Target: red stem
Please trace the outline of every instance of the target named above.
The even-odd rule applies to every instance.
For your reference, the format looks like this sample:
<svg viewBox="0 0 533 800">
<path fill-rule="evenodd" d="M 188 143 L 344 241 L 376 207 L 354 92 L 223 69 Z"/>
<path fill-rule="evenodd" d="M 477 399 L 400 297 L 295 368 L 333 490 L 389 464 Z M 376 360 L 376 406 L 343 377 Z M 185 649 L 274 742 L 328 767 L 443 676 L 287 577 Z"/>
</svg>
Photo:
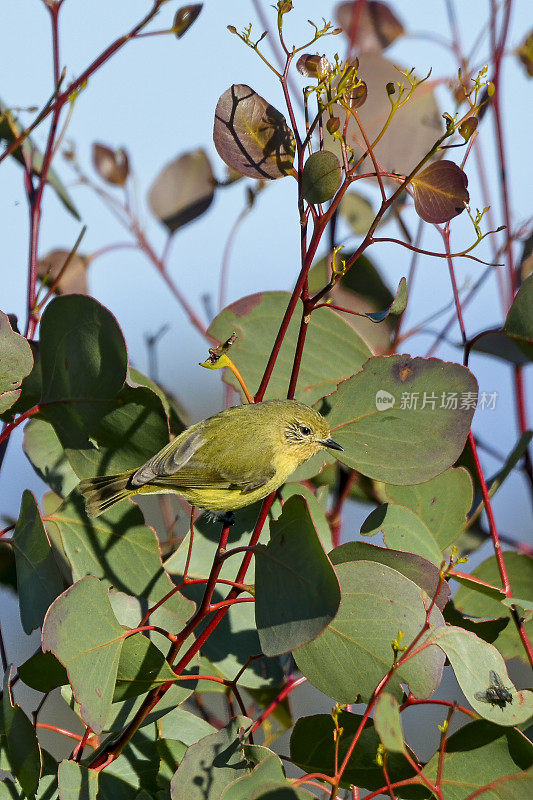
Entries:
<svg viewBox="0 0 533 800">
<path fill-rule="evenodd" d="M 261 714 L 254 723 L 251 729 L 251 733 L 254 733 L 275 710 L 284 699 L 296 688 L 308 680 L 303 676 L 299 678 L 290 680 L 268 707 L 264 709 Z"/>
<path fill-rule="evenodd" d="M 497 530 L 487 487 L 480 462 L 474 437 L 470 430 L 468 439 L 472 454 L 476 471 L 481 489 L 496 558 L 502 582 L 503 591 L 509 599 L 513 596 Z M 517 609 L 513 606 L 511 610 L 514 621 L 531 665 L 533 668 L 533 649 Z"/>
<path fill-rule="evenodd" d="M 35 121 L 19 136 L 10 144 L 0 156 L 0 162 L 17 150 L 28 134 L 51 114 L 61 109 L 69 100 L 72 94 L 81 89 L 92 75 L 104 64 L 127 42 L 135 38 L 136 34 L 152 20 L 166 0 L 155 0 L 149 13 L 126 34 L 117 39 L 97 57 L 93 61 L 64 91 L 58 94 L 56 98 L 44 111 L 40 112 Z M 56 6 L 57 11 L 60 8 Z"/>
<path fill-rule="evenodd" d="M 41 411 L 44 404 L 38 404 L 22 414 L 13 422 L 5 425 L 0 435 L 0 444 L 9 438 L 12 432 L 23 422 L 27 419 L 35 415 Z M 5 533 L 8 529 L 7 529 L 1 533 Z"/>
<path fill-rule="evenodd" d="M 173 684 L 173 682 L 168 682 L 157 688 L 150 691 L 132 720 L 128 725 L 113 741 L 109 742 L 106 746 L 90 764 L 91 768 L 100 771 L 117 758 L 138 729 L 146 717 Z M 215 556 L 203 600 L 198 610 L 171 648 L 166 660 L 171 665 L 184 641 L 192 632 L 211 612 L 211 601 L 218 576 L 224 560 L 223 556 L 230 528 L 226 525 L 222 532 L 220 543 Z M 174 668 L 175 675 L 180 675 L 228 611 L 230 604 L 216 610 L 209 623 Z M 272 493 L 265 499 L 250 542 L 253 547 L 257 544 L 276 493 Z M 243 584 L 253 555 L 253 551 L 248 551 L 245 555 L 236 577 L 236 584 Z M 225 600 L 236 599 L 241 590 L 233 586 Z M 202 609 L 202 616 L 198 613 Z"/>
<path fill-rule="evenodd" d="M 419 699 L 410 695 L 407 699 L 400 707 L 400 712 L 411 706 L 420 705 L 440 705 L 451 708 L 452 707 L 458 710 L 474 719 L 478 719 L 478 715 L 472 710 L 449 701 L 437 699 Z"/>
<path fill-rule="evenodd" d="M 82 736 L 70 731 L 51 724 L 41 722 L 37 722 L 35 727 L 53 731 L 80 742 L 82 741 Z"/>
</svg>

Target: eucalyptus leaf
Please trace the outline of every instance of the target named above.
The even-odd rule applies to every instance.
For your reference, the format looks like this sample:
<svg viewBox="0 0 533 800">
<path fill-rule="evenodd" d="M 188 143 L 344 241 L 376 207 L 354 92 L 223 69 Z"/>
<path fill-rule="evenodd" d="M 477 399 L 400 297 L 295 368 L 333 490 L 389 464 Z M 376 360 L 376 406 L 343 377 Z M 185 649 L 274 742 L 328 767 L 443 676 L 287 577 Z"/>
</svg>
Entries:
<svg viewBox="0 0 533 800">
<path fill-rule="evenodd" d="M 366 315 L 372 322 L 379 323 L 383 322 L 390 314 L 399 315 L 404 311 L 407 305 L 407 298 L 408 300 L 406 279 L 402 277 L 393 300 L 389 307 L 382 311 L 376 312 L 367 312 Z"/>
<path fill-rule="evenodd" d="M 96 800 L 98 791 L 99 773 L 71 760 L 64 760 L 59 764 L 58 775 L 59 789 L 61 800 Z"/>
<path fill-rule="evenodd" d="M 385 565 L 366 561 L 337 564 L 336 571 L 341 587 L 341 603 L 335 619 L 315 640 L 299 648 L 293 655 L 300 670 L 313 685 L 340 703 L 354 703 L 360 695 L 363 702 L 369 699 L 375 687 L 393 664 L 393 641 L 397 639 L 399 631 L 403 632 L 402 646 L 408 646 L 424 627 L 426 612 L 423 599 L 428 602 L 426 593 L 405 576 Z M 428 697 L 441 682 L 444 657 L 433 646 L 425 648 L 398 668 L 387 685 L 388 691 L 397 697 L 401 697 L 400 683 L 409 684 L 410 691 L 417 697 Z M 433 629 L 445 625 L 439 609 L 434 606 L 429 620 Z M 419 647 L 429 640 L 427 631 L 419 640 Z M 335 659 L 330 658 L 334 651 Z"/>
<path fill-rule="evenodd" d="M 398 701 L 390 694 L 384 690 L 378 697 L 374 710 L 374 725 L 382 744 L 388 752 L 404 753 L 406 748 L 402 728 Z"/>
<path fill-rule="evenodd" d="M 28 635 L 35 629 L 41 626 L 49 606 L 63 590 L 63 581 L 48 540 L 35 497 L 29 490 L 25 490 L 22 499 L 20 514 L 14 531 L 12 540 L 16 563 L 20 613 L 23 629 Z"/>
<path fill-rule="evenodd" d="M 232 86 L 221 95 L 216 106 L 213 137 L 217 152 L 227 165 L 241 174 L 258 179 L 276 179 L 288 173 L 292 167 L 295 149 L 294 137 L 282 114 L 246 84 L 237 84 Z"/>
<path fill-rule="evenodd" d="M 360 368 L 371 355 L 368 345 L 335 311 L 327 308 L 319 308 L 311 315 L 296 390 L 296 399 L 309 404 L 335 389 L 339 382 L 349 377 Z M 255 391 L 259 384 L 290 298 L 289 292 L 264 292 L 240 299 L 223 310 L 210 325 L 209 334 L 219 341 L 225 341 L 234 330 L 237 334 L 237 339 L 231 350 L 231 357 L 243 376 L 250 391 Z M 284 397 L 290 380 L 301 316 L 303 308 L 299 300 L 282 345 L 264 399 Z M 232 372 L 225 370 L 224 381 L 239 390 L 240 386 Z"/>
<path fill-rule="evenodd" d="M 436 753 L 424 768 L 424 775 L 433 782 L 437 779 L 438 769 L 442 769 L 442 792 L 446 800 L 464 800 L 477 792 L 482 792 L 479 796 L 497 800 L 530 800 L 531 779 L 522 771 L 530 769 L 533 763 L 533 746 L 519 731 L 513 728 L 504 729 L 484 720 L 478 720 L 464 726 L 448 738 L 445 752 L 441 762 L 440 753 Z M 412 797 L 410 787 L 399 787 L 397 791 L 398 796 L 404 798 Z M 416 797 L 429 798 L 434 796 L 425 788 L 417 793 Z M 485 786 L 486 792 L 482 791 Z"/>
<path fill-rule="evenodd" d="M 185 796 L 190 800 L 205 800 L 206 796 L 214 800 L 220 797 L 226 786 L 232 781 L 250 771 L 243 752 L 243 748 L 239 732 L 249 726 L 251 722 L 247 717 L 237 716 L 226 727 L 215 733 L 208 735 L 188 748 L 185 755 L 171 781 L 170 788 L 171 800 L 180 800 Z"/>
<path fill-rule="evenodd" d="M 416 553 L 438 566 L 442 563 L 443 559 L 442 553 L 433 535 L 423 520 L 410 509 L 401 505 L 386 503 L 375 509 L 361 525 L 361 534 L 365 536 L 372 536 L 381 531 L 387 546 L 399 550 Z"/>
<path fill-rule="evenodd" d="M 50 606 L 43 625 L 42 642 L 43 651 L 51 651 L 65 667 L 76 698 L 80 704 L 83 721 L 96 733 L 100 733 L 104 728 L 107 716 L 110 710 L 123 640 L 124 630 L 118 623 L 114 615 L 103 584 L 96 577 L 88 576 L 68 589 Z M 84 612 L 84 626 L 79 626 L 79 613 L 81 607 Z"/>
<path fill-rule="evenodd" d="M 432 562 L 416 554 L 377 546 L 366 542 L 348 542 L 330 551 L 329 556 L 333 565 L 354 561 L 372 561 L 384 564 L 399 572 L 423 589 L 430 598 L 435 598 L 436 605 L 442 612 L 447 604 L 451 593 L 448 582 L 441 580 L 439 568 Z"/>
<path fill-rule="evenodd" d="M 333 619 L 339 607 L 340 591 L 337 577 L 321 545 L 305 500 L 296 495 L 286 501 L 281 515 L 277 521 L 270 523 L 271 539 L 267 546 L 262 546 L 256 551 L 255 608 L 256 622 L 263 653 L 270 656 L 288 652 L 316 637 Z"/>
<path fill-rule="evenodd" d="M 524 281 L 515 297 L 506 319 L 503 330 L 507 335 L 516 342 L 519 347 L 531 361 L 533 357 L 533 275 L 529 275 Z"/>
<path fill-rule="evenodd" d="M 11 687 L 11 680 L 12 666 L 4 674 L 2 707 L 3 717 L 3 736 L 9 768 L 20 784 L 27 798 L 33 798 L 38 788 L 41 770 L 41 753 L 34 727 L 20 706 L 12 702 Z"/>
<path fill-rule="evenodd" d="M 462 169 L 453 161 L 442 159 L 428 165 L 412 179 L 415 207 L 418 214 L 424 221 L 432 223 L 440 223 L 447 222 L 462 212 L 469 201 L 468 184 L 468 178 Z"/>
<path fill-rule="evenodd" d="M 340 384 L 339 388 L 320 403 L 317 408 L 327 417 L 333 436 L 345 450 L 336 457 L 343 463 L 374 479 L 402 485 L 427 481 L 451 466 L 461 453 L 469 431 L 475 407 L 477 384 L 472 374 L 461 365 L 433 359 L 414 358 L 404 355 L 370 358 L 358 374 Z M 445 403 L 450 394 L 457 398 L 466 398 L 462 408 L 458 403 L 455 409 Z"/>
<path fill-rule="evenodd" d="M 151 211 L 168 229 L 171 234 L 203 214 L 210 206 L 214 197 L 215 179 L 208 156 L 202 148 L 181 155 L 166 165 L 156 178 L 149 192 L 148 200 Z"/>
<path fill-rule="evenodd" d="M 384 488 L 387 498 L 393 502 L 408 507 L 420 517 L 428 527 L 440 550 L 444 550 L 454 542 L 464 527 L 467 515 L 472 505 L 472 481 L 469 473 L 464 467 L 454 468 L 452 467 L 430 480 L 423 483 L 405 486 L 387 484 Z"/>
<path fill-rule="evenodd" d="M 502 602 L 505 597 L 503 591 L 489 596 L 478 590 L 482 587 L 471 582 L 467 584 L 462 580 L 463 585 L 459 587 L 454 599 L 455 604 L 459 610 L 473 616 L 484 618 L 510 617 L 509 623 L 501 632 L 494 643 L 505 659 L 517 657 L 527 662 L 527 656 L 509 609 Z M 528 601 L 533 601 L 533 563 L 531 558 L 526 555 L 512 552 L 504 552 L 503 557 L 511 586 L 516 596 Z M 502 584 L 496 557 L 491 557 L 474 569 L 471 575 L 496 587 Z M 524 629 L 531 641 L 533 634 L 533 620 L 524 622 Z"/>
<path fill-rule="evenodd" d="M 33 366 L 33 357 L 31 348 L 27 340 L 12 329 L 9 318 L 6 314 L 0 311 L 0 414 L 4 413 L 16 402 L 20 395 L 23 378 L 30 374 Z"/>
<path fill-rule="evenodd" d="M 285 783 L 285 777 L 281 761 L 275 753 L 271 752 L 267 757 L 258 763 L 248 775 L 244 775 L 229 784 L 223 791 L 221 796 L 221 800 L 247 800 L 260 789 L 264 789 L 266 784 L 271 783 L 276 781 Z M 290 783 L 285 784 L 289 790 Z"/>
<path fill-rule="evenodd" d="M 442 648 L 451 664 L 461 689 L 474 709 L 484 718 L 499 725 L 515 726 L 528 721 L 533 715 L 533 691 L 517 691 L 510 681 L 504 659 L 494 646 L 478 638 L 474 633 L 450 625 L 441 631 L 437 631 L 432 641 Z M 501 684 L 505 691 L 500 698 L 496 692 L 487 692 L 493 685 L 496 676 L 496 689 Z"/>
<path fill-rule="evenodd" d="M 34 418 L 29 420 L 24 429 L 23 450 L 37 473 L 54 492 L 62 497 L 66 497 L 75 487 L 79 480 L 71 466 L 64 449 L 52 425 L 42 419 Z"/>
</svg>

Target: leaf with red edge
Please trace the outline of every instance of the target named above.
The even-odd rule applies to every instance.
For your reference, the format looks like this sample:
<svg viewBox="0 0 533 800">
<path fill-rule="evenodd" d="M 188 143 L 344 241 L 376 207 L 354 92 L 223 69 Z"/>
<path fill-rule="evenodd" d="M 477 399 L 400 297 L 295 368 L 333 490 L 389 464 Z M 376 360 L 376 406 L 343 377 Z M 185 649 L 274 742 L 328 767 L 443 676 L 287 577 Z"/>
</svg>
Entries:
<svg viewBox="0 0 533 800">
<path fill-rule="evenodd" d="M 227 165 L 243 175 L 258 179 L 277 179 L 287 174 L 292 167 L 295 149 L 294 137 L 282 114 L 249 86 L 242 84 L 237 84 L 232 86 L 221 95 L 216 107 L 213 135 L 214 143 L 218 153 Z"/>
<path fill-rule="evenodd" d="M 125 629 L 116 621 L 104 584 L 94 577 L 88 576 L 71 587 L 52 603 L 45 618 L 42 635 L 42 652 L 52 651 L 66 669 L 75 697 L 80 704 L 83 721 L 96 733 L 102 733 L 111 707 Z M 83 614 L 84 625 L 80 625 L 80 614 Z"/>
<path fill-rule="evenodd" d="M 419 173 L 412 181 L 414 193 L 415 208 L 418 214 L 424 221 L 432 223 L 441 223 L 446 222 L 458 215 L 464 210 L 465 204 L 469 202 L 468 179 L 463 170 L 454 162 L 447 160 L 441 160 L 431 164 Z"/>
</svg>

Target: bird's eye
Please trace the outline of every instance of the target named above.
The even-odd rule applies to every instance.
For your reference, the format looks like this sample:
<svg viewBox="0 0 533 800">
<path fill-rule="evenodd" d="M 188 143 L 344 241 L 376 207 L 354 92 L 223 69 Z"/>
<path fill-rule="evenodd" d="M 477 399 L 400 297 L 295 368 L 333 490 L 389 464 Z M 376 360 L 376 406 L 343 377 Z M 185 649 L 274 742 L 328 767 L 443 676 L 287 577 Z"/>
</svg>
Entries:
<svg viewBox="0 0 533 800">
<path fill-rule="evenodd" d="M 300 426 L 300 430 L 303 435 L 308 436 L 311 434 L 311 430 L 309 427 L 305 426 Z"/>
</svg>

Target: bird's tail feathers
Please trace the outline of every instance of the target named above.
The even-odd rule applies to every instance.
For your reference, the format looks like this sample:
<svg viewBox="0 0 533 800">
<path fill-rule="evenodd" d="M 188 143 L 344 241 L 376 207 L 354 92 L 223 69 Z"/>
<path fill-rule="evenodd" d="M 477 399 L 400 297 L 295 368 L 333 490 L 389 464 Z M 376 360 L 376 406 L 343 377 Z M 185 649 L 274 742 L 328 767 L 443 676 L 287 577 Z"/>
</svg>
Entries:
<svg viewBox="0 0 533 800">
<path fill-rule="evenodd" d="M 128 488 L 132 472 L 127 472 L 122 474 L 107 476 L 99 476 L 81 481 L 78 487 L 85 497 L 87 514 L 91 517 L 96 517 L 107 510 L 116 503 L 136 493 L 135 490 Z"/>
</svg>

